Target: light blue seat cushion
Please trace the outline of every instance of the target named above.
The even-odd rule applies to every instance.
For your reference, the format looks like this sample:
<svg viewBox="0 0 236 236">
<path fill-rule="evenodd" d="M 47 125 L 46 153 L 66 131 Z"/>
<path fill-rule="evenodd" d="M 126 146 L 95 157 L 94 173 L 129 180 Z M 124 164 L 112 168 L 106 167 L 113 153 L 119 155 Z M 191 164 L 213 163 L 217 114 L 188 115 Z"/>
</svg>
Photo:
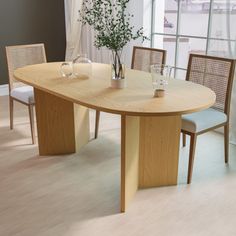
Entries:
<svg viewBox="0 0 236 236">
<path fill-rule="evenodd" d="M 33 104 L 34 102 L 34 94 L 33 87 L 31 86 L 20 86 L 22 87 L 18 87 L 11 90 L 11 96 L 16 99 L 28 104 Z"/>
<path fill-rule="evenodd" d="M 182 130 L 187 131 L 193 133 L 197 133 L 215 126 L 223 123 L 227 121 L 227 115 L 224 113 L 211 108 L 198 112 L 196 112 L 191 114 L 183 115 L 182 118 Z"/>
</svg>

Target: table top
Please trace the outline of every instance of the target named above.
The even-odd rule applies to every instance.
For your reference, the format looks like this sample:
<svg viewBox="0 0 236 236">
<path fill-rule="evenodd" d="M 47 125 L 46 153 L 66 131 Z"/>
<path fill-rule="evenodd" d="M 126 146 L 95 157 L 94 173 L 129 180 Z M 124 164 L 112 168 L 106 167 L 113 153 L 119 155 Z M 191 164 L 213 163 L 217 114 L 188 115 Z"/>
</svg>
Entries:
<svg viewBox="0 0 236 236">
<path fill-rule="evenodd" d="M 195 112 L 209 107 L 214 104 L 216 97 L 214 92 L 208 88 L 194 83 L 176 79 L 170 79 L 166 91 L 166 95 L 161 98 L 153 97 L 153 89 L 151 79 L 151 74 L 141 71 L 126 69 L 127 88 L 121 89 L 115 89 L 110 87 L 111 69 L 111 65 L 92 63 L 92 74 L 91 78 L 87 79 L 83 77 L 75 78 L 65 78 L 61 76 L 60 69 L 61 62 L 56 63 L 47 63 L 28 66 L 15 70 L 14 75 L 16 79 L 34 87 L 78 104 L 101 111 L 118 114 L 144 116 L 178 115 Z"/>
</svg>

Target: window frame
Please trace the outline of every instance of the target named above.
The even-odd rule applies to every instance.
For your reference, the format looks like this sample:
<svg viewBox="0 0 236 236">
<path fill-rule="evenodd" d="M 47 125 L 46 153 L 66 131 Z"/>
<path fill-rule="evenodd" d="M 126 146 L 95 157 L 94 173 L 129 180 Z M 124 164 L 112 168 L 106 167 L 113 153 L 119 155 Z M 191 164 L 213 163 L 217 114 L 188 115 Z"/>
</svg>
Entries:
<svg viewBox="0 0 236 236">
<path fill-rule="evenodd" d="M 155 35 L 158 35 L 175 37 L 175 56 L 173 68 L 174 68 L 174 77 L 176 77 L 176 71 L 178 70 L 182 70 L 187 71 L 187 67 L 185 68 L 181 67 L 177 67 L 177 63 L 179 54 L 179 39 L 183 37 L 198 39 L 202 39 L 206 40 L 206 45 L 205 54 L 208 55 L 209 51 L 209 44 L 210 40 L 223 41 L 232 42 L 236 42 L 236 40 L 223 38 L 218 38 L 210 37 L 211 32 L 211 28 L 213 12 L 213 6 L 214 0 L 210 0 L 209 7 L 207 27 L 207 35 L 203 36 L 180 34 L 180 25 L 181 5 L 181 0 L 177 0 L 177 15 L 176 32 L 175 34 L 154 32 L 155 22 L 155 12 L 156 2 L 160 1 L 158 0 L 152 0 L 151 5 L 151 35 L 150 46 L 154 48 L 154 39 Z"/>
</svg>

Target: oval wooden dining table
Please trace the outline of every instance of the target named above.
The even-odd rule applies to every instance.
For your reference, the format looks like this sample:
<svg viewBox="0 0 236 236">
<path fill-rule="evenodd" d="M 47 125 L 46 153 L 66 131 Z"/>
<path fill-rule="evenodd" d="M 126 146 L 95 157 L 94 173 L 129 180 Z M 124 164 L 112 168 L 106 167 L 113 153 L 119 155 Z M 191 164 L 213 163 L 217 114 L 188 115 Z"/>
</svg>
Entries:
<svg viewBox="0 0 236 236">
<path fill-rule="evenodd" d="M 39 154 L 45 156 L 72 153 L 76 152 L 89 141 L 89 115 L 88 108 L 92 108 L 97 110 L 121 115 L 121 212 L 124 212 L 138 188 L 165 186 L 177 184 L 181 125 L 181 115 L 206 109 L 214 104 L 216 98 L 214 92 L 206 87 L 182 80 L 169 79 L 165 96 L 160 98 L 154 97 L 150 73 L 134 70 L 126 70 L 127 87 L 123 89 L 116 89 L 110 88 L 111 67 L 109 65 L 93 63 L 91 76 L 88 78 L 81 76 L 77 78 L 65 78 L 61 76 L 60 69 L 61 62 L 26 66 L 15 71 L 14 76 L 18 80 L 34 87 L 38 138 Z"/>
</svg>

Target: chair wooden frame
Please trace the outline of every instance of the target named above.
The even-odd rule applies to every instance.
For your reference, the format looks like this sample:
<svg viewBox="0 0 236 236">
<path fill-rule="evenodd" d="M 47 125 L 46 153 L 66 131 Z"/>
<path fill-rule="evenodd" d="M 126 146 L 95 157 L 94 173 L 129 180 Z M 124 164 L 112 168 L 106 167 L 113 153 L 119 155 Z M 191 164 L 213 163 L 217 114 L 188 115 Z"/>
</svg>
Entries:
<svg viewBox="0 0 236 236">
<path fill-rule="evenodd" d="M 6 53 L 8 69 L 9 79 L 9 101 L 10 121 L 10 129 L 13 129 L 13 121 L 14 117 L 13 113 L 14 109 L 14 101 L 16 101 L 27 106 L 28 108 L 30 122 L 31 134 L 32 140 L 32 144 L 35 144 L 36 140 L 35 135 L 34 114 L 34 103 L 25 103 L 25 102 L 15 98 L 11 96 L 11 92 L 13 88 L 14 75 L 13 77 L 13 75 L 15 67 L 14 68 L 13 62 L 11 56 L 11 50 L 20 49 L 25 49 L 34 47 L 38 47 L 41 48 L 43 57 L 42 59 L 42 63 L 45 62 L 47 62 L 44 44 L 42 43 L 40 43 L 38 44 L 19 45 L 13 46 L 6 46 Z"/>
<path fill-rule="evenodd" d="M 190 76 L 192 61 L 193 57 L 201 57 L 201 58 L 217 60 L 223 61 L 230 62 L 230 71 L 229 75 L 228 80 L 226 95 L 224 108 L 224 112 L 227 116 L 227 121 L 218 125 L 215 126 L 208 129 L 206 129 L 196 133 L 192 133 L 182 129 L 181 131 L 183 134 L 183 146 L 186 146 L 186 135 L 190 135 L 190 146 L 189 157 L 188 172 L 187 183 L 190 184 L 192 179 L 192 176 L 194 160 L 196 146 L 197 136 L 201 134 L 203 134 L 209 131 L 214 130 L 221 127 L 224 127 L 224 147 L 225 159 L 225 163 L 228 163 L 229 157 L 229 124 L 230 106 L 231 96 L 233 83 L 235 68 L 235 63 L 236 61 L 233 59 L 224 58 L 212 56 L 196 54 L 190 54 L 189 59 L 187 72 L 186 76 L 186 80 L 188 81 L 190 80 Z"/>
<path fill-rule="evenodd" d="M 136 50 L 148 50 L 152 51 L 161 52 L 163 55 L 162 62 L 163 66 L 166 62 L 166 50 L 162 49 L 152 48 L 145 47 L 135 46 L 133 47 L 132 60 L 131 65 L 131 69 L 134 69 L 134 64 L 135 60 Z"/>
<path fill-rule="evenodd" d="M 166 50 L 153 48 L 143 47 L 138 46 L 134 46 L 133 49 L 131 65 L 131 69 L 134 69 L 134 65 L 135 55 L 137 49 L 142 50 L 146 50 L 155 51 L 163 53 L 162 64 L 165 64 L 166 62 Z M 96 110 L 96 115 L 95 132 L 95 139 L 97 138 L 98 134 L 99 127 L 100 115 L 100 111 Z"/>
</svg>

